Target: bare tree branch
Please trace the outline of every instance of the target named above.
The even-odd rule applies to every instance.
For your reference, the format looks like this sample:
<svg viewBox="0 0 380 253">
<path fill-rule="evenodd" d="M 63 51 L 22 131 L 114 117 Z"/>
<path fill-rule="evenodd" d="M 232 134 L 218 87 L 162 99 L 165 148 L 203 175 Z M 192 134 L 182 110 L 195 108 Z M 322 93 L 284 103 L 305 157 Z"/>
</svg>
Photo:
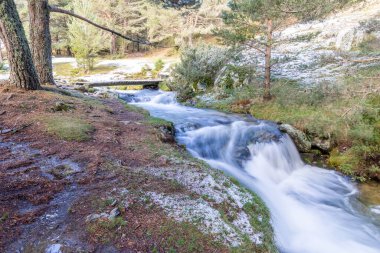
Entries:
<svg viewBox="0 0 380 253">
<path fill-rule="evenodd" d="M 51 12 L 52 12 L 64 14 L 77 18 L 90 24 L 98 28 L 111 33 L 129 41 L 137 43 L 151 46 L 155 46 L 154 44 L 148 41 L 143 41 L 126 36 L 120 33 L 115 31 L 108 28 L 95 23 L 92 21 L 86 18 L 76 14 L 73 12 L 59 8 L 55 6 L 49 6 L 50 13 Z"/>
<path fill-rule="evenodd" d="M 265 51 L 264 51 L 257 46 L 250 43 L 248 44 L 247 45 L 247 46 L 252 48 L 265 55 Z"/>
</svg>

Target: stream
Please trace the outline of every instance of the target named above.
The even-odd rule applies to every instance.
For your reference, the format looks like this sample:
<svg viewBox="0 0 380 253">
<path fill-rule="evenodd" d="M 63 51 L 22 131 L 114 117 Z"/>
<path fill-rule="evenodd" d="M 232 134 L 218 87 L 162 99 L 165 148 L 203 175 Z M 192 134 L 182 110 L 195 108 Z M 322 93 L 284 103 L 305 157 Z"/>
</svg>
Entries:
<svg viewBox="0 0 380 253">
<path fill-rule="evenodd" d="M 141 91 L 128 91 L 119 93 L 120 98 L 147 110 L 154 116 L 173 122 L 176 129 L 176 138 L 179 144 L 184 144 L 192 155 L 207 162 L 213 168 L 221 170 L 237 179 L 243 185 L 256 193 L 264 200 L 270 211 L 277 245 L 280 252 L 287 253 L 380 253 L 380 215 L 378 207 L 365 206 L 358 198 L 359 192 L 357 186 L 348 178 L 335 171 L 320 168 L 305 164 L 292 141 L 288 136 L 279 131 L 276 124 L 266 121 L 258 120 L 253 117 L 222 113 L 217 111 L 187 107 L 176 102 L 174 93 L 148 90 Z"/>
</svg>

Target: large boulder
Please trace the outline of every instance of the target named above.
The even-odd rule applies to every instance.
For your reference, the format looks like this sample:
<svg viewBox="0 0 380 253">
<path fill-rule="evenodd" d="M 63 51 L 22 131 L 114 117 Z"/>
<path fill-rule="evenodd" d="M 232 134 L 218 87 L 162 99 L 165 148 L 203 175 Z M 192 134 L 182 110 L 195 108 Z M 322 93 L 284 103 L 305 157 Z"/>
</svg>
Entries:
<svg viewBox="0 0 380 253">
<path fill-rule="evenodd" d="M 283 132 L 287 133 L 293 140 L 299 151 L 304 153 L 312 151 L 311 150 L 312 144 L 308 139 L 305 133 L 288 124 L 281 124 L 280 126 L 279 124 L 279 129 Z"/>
<path fill-rule="evenodd" d="M 171 124 L 163 125 L 158 126 L 157 129 L 159 130 L 158 135 L 159 138 L 162 142 L 167 143 L 174 143 L 175 141 L 175 129 L 172 123 Z"/>
<path fill-rule="evenodd" d="M 326 154 L 330 152 L 332 148 L 332 143 L 330 139 L 328 138 L 324 138 L 314 137 L 312 143 L 312 147 L 321 151 L 321 152 Z"/>
</svg>

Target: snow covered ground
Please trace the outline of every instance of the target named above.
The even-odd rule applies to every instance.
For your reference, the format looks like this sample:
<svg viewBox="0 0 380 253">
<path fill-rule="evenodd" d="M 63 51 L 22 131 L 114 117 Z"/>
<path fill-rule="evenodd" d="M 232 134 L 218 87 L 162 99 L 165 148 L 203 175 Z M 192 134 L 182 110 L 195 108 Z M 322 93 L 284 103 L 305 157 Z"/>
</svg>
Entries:
<svg viewBox="0 0 380 253">
<path fill-rule="evenodd" d="M 127 59 L 105 60 L 99 61 L 95 66 L 104 66 L 115 67 L 115 69 L 106 74 L 97 74 L 84 76 L 80 77 L 81 80 L 90 81 L 99 81 L 116 80 L 120 80 L 125 79 L 125 74 L 131 74 L 140 72 L 143 67 L 147 65 L 151 68 L 154 68 L 154 65 L 157 59 L 153 58 L 129 58 Z M 69 63 L 76 67 L 77 65 L 75 58 L 69 57 L 53 57 L 53 65 L 60 64 Z M 178 59 L 174 58 L 165 58 L 163 60 L 165 64 L 164 68 L 164 72 L 168 70 L 172 64 L 178 62 Z M 2 73 L 0 76 L 0 80 L 7 80 L 9 77 L 9 73 Z M 57 76 L 57 78 L 66 78 L 61 76 Z"/>
<path fill-rule="evenodd" d="M 131 74 L 140 72 L 144 66 L 149 66 L 149 68 L 154 69 L 154 65 L 157 59 L 151 58 L 131 58 L 127 59 L 103 60 L 96 64 L 96 66 L 115 67 L 117 68 L 106 74 L 97 74 L 85 76 L 81 77 L 82 80 L 89 81 L 99 81 L 116 80 L 120 80 L 125 79 L 125 74 Z M 163 71 L 164 72 L 168 70 L 172 64 L 178 62 L 178 59 L 173 58 L 169 58 L 163 60 L 165 64 Z"/>
<path fill-rule="evenodd" d="M 364 67 L 370 64 L 379 64 L 379 60 L 372 62 L 360 63 L 361 60 L 371 58 L 380 58 L 380 53 L 376 53 L 369 55 L 360 54 L 354 49 L 369 36 L 375 36 L 380 42 L 380 30 L 368 31 L 365 25 L 371 22 L 380 22 L 380 0 L 367 0 L 354 5 L 339 12 L 329 15 L 326 19 L 293 25 L 280 32 L 275 34 L 275 38 L 279 41 L 284 41 L 274 48 L 273 53 L 273 59 L 279 59 L 279 63 L 274 65 L 273 71 L 274 77 L 296 80 L 302 83 L 309 84 L 328 81 L 329 82 L 335 82 L 336 78 L 345 74 L 351 69 Z M 243 61 L 248 63 L 257 64 L 262 67 L 264 60 L 262 56 L 257 54 L 256 50 L 247 50 Z"/>
</svg>

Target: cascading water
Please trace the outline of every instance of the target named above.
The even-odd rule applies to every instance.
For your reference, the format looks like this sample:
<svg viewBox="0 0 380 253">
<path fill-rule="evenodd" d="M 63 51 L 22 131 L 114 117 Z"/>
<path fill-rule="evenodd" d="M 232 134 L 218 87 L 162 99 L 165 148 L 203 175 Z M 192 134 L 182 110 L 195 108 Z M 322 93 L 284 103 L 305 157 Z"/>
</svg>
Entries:
<svg viewBox="0 0 380 253">
<path fill-rule="evenodd" d="M 347 178 L 334 171 L 322 169 L 304 164 L 295 146 L 288 136 L 282 134 L 273 123 L 235 115 L 230 115 L 211 110 L 198 109 L 183 106 L 175 102 L 175 94 L 167 92 L 144 90 L 136 92 L 123 93 L 119 96 L 130 102 L 149 110 L 153 116 L 162 118 L 174 122 L 177 132 L 176 137 L 179 143 L 184 144 L 193 155 L 208 162 L 213 167 L 223 170 L 233 176 L 246 186 L 260 195 L 270 209 L 277 242 L 280 252 L 291 253 L 380 253 L 380 215 L 372 212 L 357 200 L 357 187 Z"/>
</svg>

